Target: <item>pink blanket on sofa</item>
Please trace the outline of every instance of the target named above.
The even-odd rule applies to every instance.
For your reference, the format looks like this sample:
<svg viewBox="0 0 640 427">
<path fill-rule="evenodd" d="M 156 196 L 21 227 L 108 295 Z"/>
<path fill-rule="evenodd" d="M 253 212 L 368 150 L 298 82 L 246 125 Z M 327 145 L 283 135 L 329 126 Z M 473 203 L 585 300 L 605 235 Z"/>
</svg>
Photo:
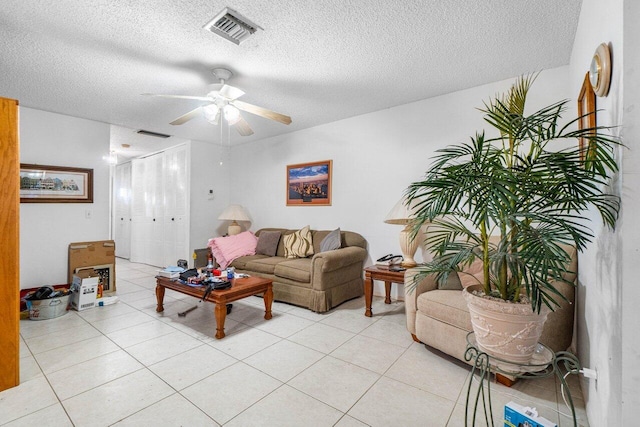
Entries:
<svg viewBox="0 0 640 427">
<path fill-rule="evenodd" d="M 226 268 L 236 259 L 242 256 L 250 255 L 254 255 L 258 239 L 251 231 L 246 231 L 237 235 L 217 238 L 209 239 L 208 245 L 211 249 L 213 256 L 222 269 Z"/>
</svg>

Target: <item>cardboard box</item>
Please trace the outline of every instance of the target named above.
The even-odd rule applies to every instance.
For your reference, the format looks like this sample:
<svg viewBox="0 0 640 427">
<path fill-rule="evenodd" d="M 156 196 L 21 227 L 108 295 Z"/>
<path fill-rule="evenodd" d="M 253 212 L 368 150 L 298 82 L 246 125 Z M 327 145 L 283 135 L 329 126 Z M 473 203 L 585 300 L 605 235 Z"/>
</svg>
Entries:
<svg viewBox="0 0 640 427">
<path fill-rule="evenodd" d="M 511 401 L 505 405 L 504 414 L 504 427 L 557 427 L 557 425 L 543 417 L 539 416 L 535 408 L 525 407 L 514 402 Z"/>
<path fill-rule="evenodd" d="M 100 282 L 103 286 L 103 293 L 106 295 L 111 295 L 115 294 L 115 284 L 113 280 L 114 274 L 114 270 L 115 264 L 109 265 L 104 265 L 85 267 L 80 267 L 76 269 L 75 274 L 76 275 L 83 278 L 96 276 L 100 278 Z"/>
<path fill-rule="evenodd" d="M 98 276 L 83 278 L 74 274 L 71 289 L 72 290 L 71 307 L 76 310 L 80 311 L 94 307 L 96 299 L 98 285 L 100 280 Z"/>
<path fill-rule="evenodd" d="M 105 241 L 77 242 L 69 244 L 68 259 L 68 281 L 71 282 L 73 275 L 78 273 L 80 269 L 90 267 L 102 271 L 101 275 L 104 280 L 104 294 L 115 294 L 116 288 L 115 253 L 115 242 L 112 240 L 103 240 Z"/>
</svg>

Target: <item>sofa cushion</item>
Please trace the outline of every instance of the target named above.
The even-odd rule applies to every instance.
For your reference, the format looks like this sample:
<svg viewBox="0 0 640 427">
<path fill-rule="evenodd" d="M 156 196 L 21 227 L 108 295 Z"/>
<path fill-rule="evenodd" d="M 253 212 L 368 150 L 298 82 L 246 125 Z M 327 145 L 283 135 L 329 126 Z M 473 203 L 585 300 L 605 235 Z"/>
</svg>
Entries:
<svg viewBox="0 0 640 427">
<path fill-rule="evenodd" d="M 245 264 L 245 270 L 268 274 L 274 274 L 275 266 L 280 263 L 287 260 L 286 258 L 278 257 L 267 257 L 250 261 Z"/>
<path fill-rule="evenodd" d="M 265 231 L 259 234 L 256 250 L 256 254 L 260 254 L 270 256 L 275 256 L 278 246 L 279 241 L 281 237 L 281 231 Z"/>
<path fill-rule="evenodd" d="M 284 254 L 286 258 L 304 258 L 313 255 L 314 251 L 311 231 L 309 226 L 305 226 L 305 227 L 291 234 L 286 235 L 283 237 L 284 241 Z"/>
<path fill-rule="evenodd" d="M 338 229 L 332 231 L 323 238 L 320 244 L 320 252 L 324 252 L 341 248 L 341 239 L 340 228 L 336 228 Z"/>
<path fill-rule="evenodd" d="M 418 311 L 427 316 L 468 331 L 472 331 L 470 316 L 465 299 L 464 299 L 461 291 L 439 290 L 432 291 L 423 293 L 418 296 L 416 304 Z"/>
<path fill-rule="evenodd" d="M 310 282 L 311 278 L 310 272 L 311 268 L 311 258 L 300 258 L 299 259 L 289 260 L 278 263 L 275 267 L 274 272 L 276 276 L 293 280 L 298 282 L 302 282 L 306 283 Z"/>
<path fill-rule="evenodd" d="M 244 270 L 246 269 L 246 265 L 247 263 L 252 261 L 261 259 L 268 258 L 266 255 L 262 255 L 256 254 L 257 255 L 253 255 L 243 256 L 238 258 L 233 261 L 230 265 L 238 269 Z"/>
</svg>

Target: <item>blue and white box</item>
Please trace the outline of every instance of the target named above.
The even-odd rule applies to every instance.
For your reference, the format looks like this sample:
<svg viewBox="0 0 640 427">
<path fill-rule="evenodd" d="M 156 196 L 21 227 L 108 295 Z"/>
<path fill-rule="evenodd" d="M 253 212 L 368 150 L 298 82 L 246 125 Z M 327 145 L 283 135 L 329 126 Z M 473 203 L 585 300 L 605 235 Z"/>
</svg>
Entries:
<svg viewBox="0 0 640 427">
<path fill-rule="evenodd" d="M 526 407 L 511 401 L 505 405 L 504 416 L 504 427 L 557 427 L 557 424 L 550 421 L 545 418 L 538 415 L 536 408 Z"/>
</svg>

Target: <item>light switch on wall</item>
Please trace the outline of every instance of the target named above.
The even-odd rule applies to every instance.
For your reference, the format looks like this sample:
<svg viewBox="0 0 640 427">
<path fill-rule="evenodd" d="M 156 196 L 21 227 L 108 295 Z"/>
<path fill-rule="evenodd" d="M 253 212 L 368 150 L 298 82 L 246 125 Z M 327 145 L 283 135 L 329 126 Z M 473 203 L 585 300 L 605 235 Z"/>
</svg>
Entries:
<svg viewBox="0 0 640 427">
<path fill-rule="evenodd" d="M 88 219 L 92 219 L 92 210 L 90 209 L 86 209 L 85 212 L 85 218 Z"/>
</svg>

